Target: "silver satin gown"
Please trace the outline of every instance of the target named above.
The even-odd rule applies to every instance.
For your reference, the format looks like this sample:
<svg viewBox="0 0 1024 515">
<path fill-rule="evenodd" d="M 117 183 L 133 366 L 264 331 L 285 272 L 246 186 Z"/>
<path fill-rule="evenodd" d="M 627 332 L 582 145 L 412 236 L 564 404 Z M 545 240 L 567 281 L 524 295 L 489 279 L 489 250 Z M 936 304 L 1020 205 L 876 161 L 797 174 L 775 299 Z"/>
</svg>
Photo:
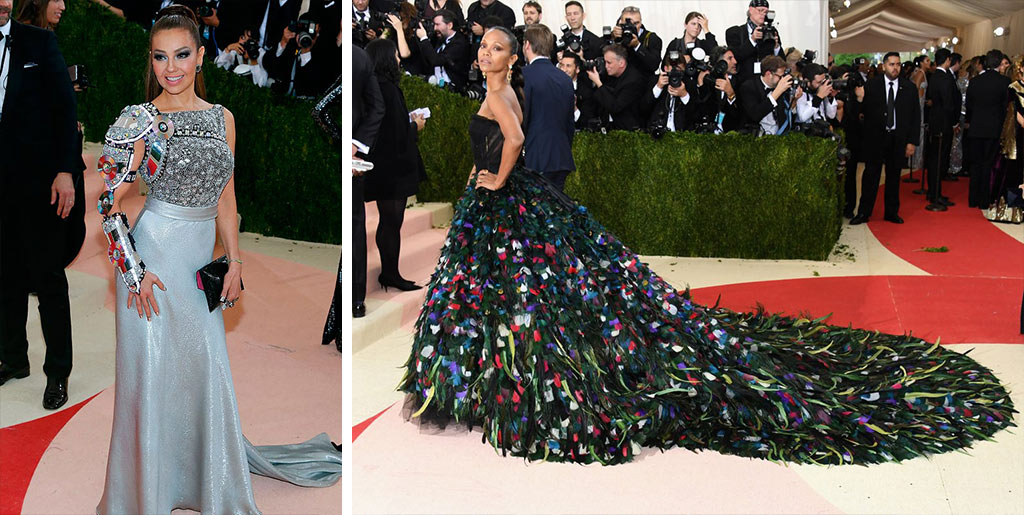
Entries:
<svg viewBox="0 0 1024 515">
<path fill-rule="evenodd" d="M 131 229 L 141 258 L 166 286 L 166 291 L 153 289 L 161 313 L 148 321 L 126 306 L 129 294 L 121 279 L 116 279 L 116 373 L 114 417 L 104 490 L 97 514 L 166 514 L 179 507 L 209 514 L 257 514 L 249 474 L 252 472 L 304 486 L 332 486 L 341 476 L 341 456 L 324 433 L 303 444 L 254 447 L 242 434 L 227 352 L 223 316 L 219 309 L 210 314 L 203 293 L 197 289 L 196 271 L 211 260 L 216 234 L 217 201 L 233 172 L 234 158 L 226 142 L 223 108 L 216 106 L 208 110 L 167 113 L 175 127 L 162 173 L 151 183 L 147 202 Z"/>
</svg>

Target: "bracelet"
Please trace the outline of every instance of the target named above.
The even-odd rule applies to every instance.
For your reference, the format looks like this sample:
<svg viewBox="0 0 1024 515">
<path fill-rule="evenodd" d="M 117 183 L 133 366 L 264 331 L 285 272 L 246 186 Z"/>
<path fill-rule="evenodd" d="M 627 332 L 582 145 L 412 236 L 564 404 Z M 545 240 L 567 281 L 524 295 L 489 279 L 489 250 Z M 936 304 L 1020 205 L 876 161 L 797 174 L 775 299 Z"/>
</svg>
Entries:
<svg viewBox="0 0 1024 515">
<path fill-rule="evenodd" d="M 229 259 L 228 262 L 236 262 L 240 264 L 243 264 L 243 261 L 240 259 Z"/>
</svg>

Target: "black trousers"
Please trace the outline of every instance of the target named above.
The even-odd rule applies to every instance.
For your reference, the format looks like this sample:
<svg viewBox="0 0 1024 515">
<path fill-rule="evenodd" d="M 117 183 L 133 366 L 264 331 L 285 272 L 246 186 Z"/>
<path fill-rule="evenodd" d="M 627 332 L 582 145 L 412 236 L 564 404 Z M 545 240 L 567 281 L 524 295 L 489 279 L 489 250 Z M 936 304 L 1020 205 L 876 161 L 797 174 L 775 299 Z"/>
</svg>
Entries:
<svg viewBox="0 0 1024 515">
<path fill-rule="evenodd" d="M 379 216 L 379 220 L 375 236 L 375 241 L 381 258 L 381 276 L 385 279 L 397 280 L 401 277 L 398 266 L 399 262 L 401 243 L 401 229 L 403 224 L 407 199 L 397 200 L 376 200 Z"/>
<path fill-rule="evenodd" d="M 858 164 L 863 161 L 859 151 L 852 153 L 846 164 L 846 168 L 844 180 L 844 189 L 845 197 L 844 214 L 852 217 L 857 206 L 857 172 Z"/>
<path fill-rule="evenodd" d="M 953 135 L 951 128 L 941 132 L 927 131 L 926 165 L 927 171 L 927 199 L 933 203 L 941 197 L 941 179 L 949 175 L 949 162 L 952 146 Z"/>
<path fill-rule="evenodd" d="M 543 172 L 542 175 L 550 182 L 560 191 L 564 192 L 564 188 L 565 182 L 570 171 L 553 171 L 551 172 Z"/>
<path fill-rule="evenodd" d="M 352 215 L 353 233 L 353 266 L 352 275 L 353 303 L 364 302 L 366 294 L 367 257 L 366 236 L 366 219 L 364 197 L 364 187 L 365 179 L 361 176 L 352 176 L 352 195 L 353 211 Z"/>
<path fill-rule="evenodd" d="M 893 217 L 898 215 L 899 203 L 900 174 L 906 159 L 905 154 L 906 147 L 902 140 L 898 141 L 891 132 L 887 132 L 883 137 L 881 146 L 869 150 L 864 153 L 866 162 L 861 184 L 861 197 L 858 209 L 858 215 L 870 217 L 873 211 L 878 189 L 880 183 L 883 164 L 885 169 L 884 216 Z"/>
<path fill-rule="evenodd" d="M 968 140 L 971 146 L 971 166 L 969 188 L 969 205 L 984 208 L 988 207 L 991 199 L 990 183 L 992 171 L 999 148 L 999 140 L 995 138 L 973 138 Z"/>
<path fill-rule="evenodd" d="M 0 317 L 0 362 L 11 367 L 20 368 L 28 365 L 28 344 L 26 327 L 28 316 L 29 292 L 36 292 L 39 303 L 38 309 L 46 348 L 43 370 L 46 376 L 61 379 L 69 376 L 72 368 L 72 330 L 67 278 L 58 256 L 53 255 L 60 242 L 56 241 L 42 245 L 34 244 L 33 239 L 41 236 L 28 233 L 37 229 L 29 220 L 5 216 L 0 224 L 0 283 L 2 306 Z M 41 237 L 54 239 L 65 237 L 59 230 Z M 41 248 L 39 257 L 27 259 L 25 255 Z"/>
</svg>

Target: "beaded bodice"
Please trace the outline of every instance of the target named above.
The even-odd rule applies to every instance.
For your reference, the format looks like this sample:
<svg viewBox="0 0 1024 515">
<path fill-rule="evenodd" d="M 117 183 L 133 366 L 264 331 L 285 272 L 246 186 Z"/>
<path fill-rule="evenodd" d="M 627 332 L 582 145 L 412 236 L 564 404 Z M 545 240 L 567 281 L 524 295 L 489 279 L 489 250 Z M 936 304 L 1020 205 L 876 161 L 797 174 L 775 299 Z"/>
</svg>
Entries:
<svg viewBox="0 0 1024 515">
<path fill-rule="evenodd" d="M 223 189 L 231 178 L 234 168 L 234 157 L 227 143 L 224 113 L 222 106 L 215 105 L 205 110 L 162 113 L 173 122 L 173 131 L 164 160 L 162 173 L 150 185 L 150 195 L 159 200 L 187 207 L 209 207 L 217 204 Z"/>
</svg>

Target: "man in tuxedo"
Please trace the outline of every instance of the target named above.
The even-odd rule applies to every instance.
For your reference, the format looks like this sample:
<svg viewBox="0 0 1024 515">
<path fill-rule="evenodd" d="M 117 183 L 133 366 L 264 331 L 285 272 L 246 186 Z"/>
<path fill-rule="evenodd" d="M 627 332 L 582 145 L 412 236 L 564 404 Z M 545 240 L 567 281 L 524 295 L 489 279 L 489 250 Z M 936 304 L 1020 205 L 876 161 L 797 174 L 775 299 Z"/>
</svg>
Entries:
<svg viewBox="0 0 1024 515">
<path fill-rule="evenodd" d="M 740 96 L 744 117 L 743 125 L 745 130 L 750 129 L 757 134 L 771 135 L 782 134 L 791 127 L 792 109 L 787 98 L 793 79 L 792 75 L 786 74 L 786 63 L 779 56 L 768 56 L 760 62 L 761 75 L 748 80 L 741 86 Z M 799 98 L 803 91 L 798 87 L 795 97 Z"/>
<path fill-rule="evenodd" d="M 581 80 L 579 76 L 583 62 L 582 58 L 572 52 L 566 52 L 559 61 L 558 68 L 571 79 L 575 96 L 574 121 L 576 130 L 585 130 L 592 127 L 592 123 L 599 126 L 600 122 L 596 108 L 593 85 L 589 81 Z"/>
<path fill-rule="evenodd" d="M 58 409 L 68 400 L 68 377 L 72 368 L 72 332 L 67 280 L 64 269 L 74 256 L 66 256 L 67 233 L 73 229 L 72 210 L 75 204 L 76 183 L 82 189 L 80 168 L 76 164 L 77 115 L 73 88 L 54 33 L 11 20 L 12 0 L 0 0 L 0 59 L 3 63 L 0 74 L 0 114 L 0 177 L 2 184 L 0 195 L 4 208 L 0 213 L 0 280 L 2 295 L 2 323 L 0 327 L 0 386 L 12 379 L 27 377 L 30 373 L 26 327 L 30 292 L 37 292 L 40 318 L 46 349 L 43 371 L 48 378 L 43 397 L 43 408 Z"/>
<path fill-rule="evenodd" d="M 259 17 L 260 42 L 264 45 L 264 49 L 268 51 L 276 51 L 275 47 L 282 38 L 285 30 L 290 23 L 297 20 L 302 6 L 302 0 L 267 0 L 259 4 L 263 15 Z"/>
<path fill-rule="evenodd" d="M 926 167 L 928 171 L 927 178 L 927 196 L 929 203 L 925 208 L 930 211 L 945 211 L 954 204 L 941 194 L 941 183 L 948 173 L 949 159 L 955 132 L 959 130 L 958 126 L 961 107 L 961 94 L 956 84 L 956 80 L 949 68 L 951 63 L 951 53 L 948 49 L 940 48 L 935 53 L 936 70 L 929 79 L 926 95 L 925 119 L 927 124 Z"/>
<path fill-rule="evenodd" d="M 514 11 L 499 0 L 477 0 L 470 4 L 467 10 L 466 23 L 471 44 L 471 53 L 475 57 L 477 49 L 484 33 L 488 27 L 485 26 L 484 20 L 492 16 L 499 18 L 502 26 L 511 29 L 516 25 L 516 19 Z"/>
<path fill-rule="evenodd" d="M 351 159 L 364 159 L 375 142 L 385 113 L 385 105 L 369 57 L 363 49 L 353 43 L 352 48 L 352 140 Z M 364 178 L 362 172 L 353 171 L 352 184 L 353 222 L 353 269 L 352 273 L 353 303 L 352 312 L 354 319 L 365 316 L 366 273 L 367 263 L 364 190 Z"/>
<path fill-rule="evenodd" d="M 985 55 L 984 64 L 985 71 L 970 81 L 966 93 L 966 122 L 968 126 L 966 140 L 971 158 L 969 193 L 969 206 L 983 209 L 987 209 L 992 200 L 989 182 L 995 160 L 999 150 L 999 141 L 1006 112 L 1010 80 L 998 71 L 1004 60 L 1003 54 L 998 50 L 991 50 Z"/>
<path fill-rule="evenodd" d="M 579 53 L 583 59 L 588 60 L 596 59 L 602 56 L 602 49 L 605 43 L 602 39 L 585 27 L 584 22 L 586 15 L 582 5 L 578 0 L 570 0 L 565 5 L 565 19 L 573 35 L 581 39 L 581 50 Z"/>
<path fill-rule="evenodd" d="M 733 52 L 737 61 L 737 82 L 744 85 L 748 80 L 762 74 L 764 70 L 757 69 L 760 62 L 766 57 L 772 55 L 780 56 L 782 52 L 780 38 L 764 39 L 762 29 L 769 7 L 768 0 L 751 0 L 749 4 L 746 23 L 742 25 L 730 27 L 726 32 L 726 44 Z"/>
<path fill-rule="evenodd" d="M 741 102 L 739 101 L 738 92 L 740 88 L 736 76 L 738 63 L 732 50 L 724 46 L 714 48 L 711 54 L 711 62 L 725 61 L 728 67 L 725 78 L 716 79 L 713 86 L 715 90 L 710 100 L 703 103 L 702 107 L 712 119 L 717 121 L 721 132 L 728 132 L 738 130 L 741 126 L 743 115 Z"/>
<path fill-rule="evenodd" d="M 907 158 L 912 156 L 919 139 L 920 127 L 920 110 L 916 86 L 910 81 L 899 76 L 902 64 L 898 52 L 889 52 L 885 56 L 881 65 L 884 73 L 869 80 L 864 88 L 863 97 L 858 93 L 852 101 L 861 104 L 854 109 L 863 114 L 863 137 L 865 164 L 861 185 L 861 197 L 857 215 L 849 223 L 855 225 L 867 222 L 872 213 L 884 163 L 885 175 L 884 220 L 901 225 L 904 220 L 898 215 L 899 201 L 900 173 Z"/>
<path fill-rule="evenodd" d="M 523 70 L 524 83 L 525 155 L 525 167 L 541 173 L 561 191 L 564 187 L 567 175 L 575 169 L 572 153 L 572 141 L 575 130 L 574 123 L 574 91 L 571 79 L 553 65 L 549 57 L 552 50 L 552 33 L 545 25 L 528 26 L 524 33 L 524 54 L 529 64 Z"/>
<path fill-rule="evenodd" d="M 352 0 L 352 39 L 359 47 L 364 48 L 369 42 L 379 38 L 385 29 L 384 23 L 379 18 L 379 11 L 373 8 L 369 0 Z"/>
<path fill-rule="evenodd" d="M 599 74 L 596 69 L 587 70 L 587 74 L 595 89 L 594 97 L 600 109 L 603 123 L 609 130 L 636 130 L 642 128 L 641 109 L 646 82 L 642 74 L 627 65 L 628 52 L 622 45 L 614 44 L 606 47 L 604 51 L 606 74 Z"/>
<path fill-rule="evenodd" d="M 301 16 L 300 20 L 309 20 L 316 23 L 315 34 L 311 44 L 307 46 L 299 46 L 296 33 L 286 27 L 276 48 L 268 52 L 264 52 L 263 65 L 273 82 L 272 89 L 278 93 L 299 97 L 314 97 L 322 94 L 341 72 L 337 59 L 338 53 L 335 38 L 321 38 L 322 25 L 314 15 L 307 13 Z"/>
<path fill-rule="evenodd" d="M 422 57 L 434 71 L 433 76 L 439 86 L 448 83 L 453 84 L 457 90 L 463 91 L 468 83 L 469 69 L 472 61 L 469 42 L 466 36 L 456 30 L 455 25 L 455 17 L 449 10 L 443 9 L 436 12 L 433 21 L 433 27 L 438 39 L 437 47 L 432 46 L 422 25 L 416 28 L 416 33 Z"/>
<path fill-rule="evenodd" d="M 653 80 L 653 85 L 646 96 L 648 100 L 647 110 L 651 113 L 646 126 L 650 130 L 663 130 L 669 132 L 681 132 L 689 129 L 698 111 L 697 93 L 691 94 L 690 91 L 696 82 L 683 80 L 676 86 L 671 84 L 669 76 L 671 71 L 682 72 L 685 68 L 685 61 L 681 59 L 673 61 L 667 54 L 662 63 L 661 73 Z"/>
<path fill-rule="evenodd" d="M 612 40 L 606 43 L 613 43 L 620 39 L 621 44 L 627 48 L 629 54 L 628 59 L 629 65 L 639 71 L 642 75 L 649 76 L 657 71 L 661 60 L 662 40 L 656 33 L 649 31 L 643 26 L 641 13 L 639 9 L 631 5 L 622 10 L 616 26 L 612 28 Z M 628 18 L 636 29 L 636 33 L 624 38 L 622 28 Z"/>
</svg>

